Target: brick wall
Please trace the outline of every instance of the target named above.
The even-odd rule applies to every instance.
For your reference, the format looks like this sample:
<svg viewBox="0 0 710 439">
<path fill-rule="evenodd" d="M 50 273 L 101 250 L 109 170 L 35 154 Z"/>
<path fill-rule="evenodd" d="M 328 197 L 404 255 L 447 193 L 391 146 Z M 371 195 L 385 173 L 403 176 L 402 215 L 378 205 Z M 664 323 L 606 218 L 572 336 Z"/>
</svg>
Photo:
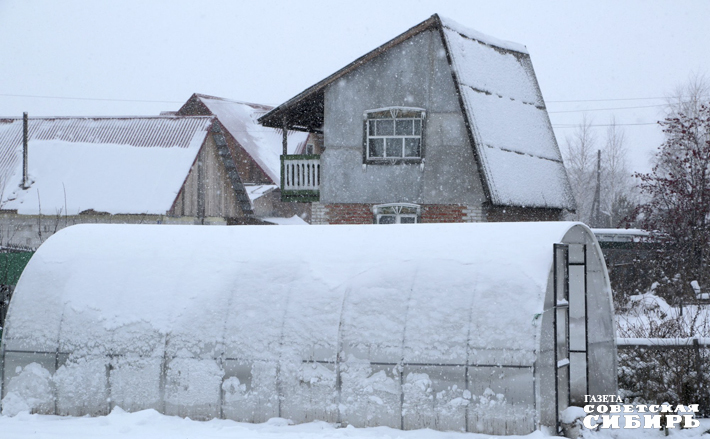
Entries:
<svg viewBox="0 0 710 439">
<path fill-rule="evenodd" d="M 311 224 L 371 224 L 375 221 L 372 210 L 373 204 L 331 204 L 313 203 L 311 213 Z M 453 205 L 421 205 L 420 222 L 427 223 L 481 222 L 485 221 L 484 210 L 479 206 Z"/>
<path fill-rule="evenodd" d="M 430 204 L 432 205 L 421 205 L 421 214 L 419 219 L 421 223 L 496 222 L 533 221 L 559 221 L 562 213 L 557 209 L 506 207 Z M 372 210 L 373 204 L 332 204 L 312 203 L 311 224 L 372 224 L 374 217 Z"/>
<path fill-rule="evenodd" d="M 327 220 L 327 224 L 373 224 L 373 213 L 370 204 L 328 204 L 325 205 Z"/>
<path fill-rule="evenodd" d="M 463 205 L 421 205 L 421 212 L 420 223 L 452 223 L 465 222 L 466 212 L 467 206 Z"/>
</svg>

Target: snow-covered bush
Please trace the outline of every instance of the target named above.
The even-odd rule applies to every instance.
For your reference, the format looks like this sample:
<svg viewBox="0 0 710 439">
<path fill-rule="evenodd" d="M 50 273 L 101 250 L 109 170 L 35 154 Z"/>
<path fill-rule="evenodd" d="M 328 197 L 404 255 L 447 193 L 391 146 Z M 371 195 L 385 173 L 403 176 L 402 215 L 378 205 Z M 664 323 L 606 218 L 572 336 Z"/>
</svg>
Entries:
<svg viewBox="0 0 710 439">
<path fill-rule="evenodd" d="M 628 402 L 649 403 L 659 404 L 665 401 L 675 404 L 699 403 L 702 414 L 710 413 L 710 407 L 707 388 L 710 378 L 710 373 L 707 368 L 709 354 L 706 348 L 695 349 L 691 343 L 686 347 L 666 348 L 650 347 L 626 348 L 618 350 L 618 377 L 621 396 Z M 648 292 L 630 297 L 626 311 L 617 315 L 617 329 L 619 337 L 624 338 L 649 339 L 649 338 L 684 339 L 710 336 L 710 311 L 705 307 L 698 305 L 679 307 L 670 306 L 665 300 L 654 293 L 657 286 L 655 282 Z"/>
</svg>

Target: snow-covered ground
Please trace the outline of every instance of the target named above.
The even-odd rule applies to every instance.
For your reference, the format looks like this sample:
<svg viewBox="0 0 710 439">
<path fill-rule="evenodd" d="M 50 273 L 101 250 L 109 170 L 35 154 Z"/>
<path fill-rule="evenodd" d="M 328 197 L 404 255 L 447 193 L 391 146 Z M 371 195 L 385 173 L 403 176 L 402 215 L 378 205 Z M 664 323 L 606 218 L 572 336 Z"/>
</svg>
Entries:
<svg viewBox="0 0 710 439">
<path fill-rule="evenodd" d="M 23 412 L 14 417 L 0 416 L 0 438 L 5 439 L 33 438 L 40 439 L 70 438 L 75 439 L 103 438 L 162 439 L 192 438 L 211 439 L 227 438 L 234 439 L 430 439 L 484 439 L 492 436 L 481 434 L 433 431 L 428 429 L 404 431 L 384 427 L 366 428 L 337 428 L 332 424 L 318 421 L 299 425 L 290 425 L 286 419 L 274 418 L 263 424 L 240 423 L 228 420 L 195 421 L 178 417 L 162 415 L 152 409 L 129 414 L 117 407 L 110 415 L 101 417 L 66 417 L 42 415 L 33 415 Z M 665 437 L 659 430 L 609 430 L 597 432 L 585 431 L 584 439 L 620 439 L 661 438 Z M 678 439 L 699 437 L 710 428 L 710 419 L 701 420 L 701 427 L 692 429 L 671 431 L 669 437 Z M 538 439 L 550 436 L 540 430 L 525 436 L 504 436 L 510 438 Z"/>
</svg>

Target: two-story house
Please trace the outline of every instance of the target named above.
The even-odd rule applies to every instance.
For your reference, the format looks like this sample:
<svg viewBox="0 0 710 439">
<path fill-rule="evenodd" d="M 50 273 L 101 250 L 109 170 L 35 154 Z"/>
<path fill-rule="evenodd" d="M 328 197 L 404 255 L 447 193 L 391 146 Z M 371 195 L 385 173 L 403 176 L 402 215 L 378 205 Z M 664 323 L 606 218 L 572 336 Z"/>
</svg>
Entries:
<svg viewBox="0 0 710 439">
<path fill-rule="evenodd" d="M 283 141 L 282 172 L 282 199 L 312 202 L 312 224 L 512 221 L 559 220 L 564 210 L 575 210 L 575 202 L 532 64 L 525 46 L 497 39 L 466 28 L 448 19 L 435 15 L 363 56 L 265 114 L 258 120 L 263 126 L 323 135 L 322 153 L 318 155 L 290 155 L 285 135 Z"/>
</svg>

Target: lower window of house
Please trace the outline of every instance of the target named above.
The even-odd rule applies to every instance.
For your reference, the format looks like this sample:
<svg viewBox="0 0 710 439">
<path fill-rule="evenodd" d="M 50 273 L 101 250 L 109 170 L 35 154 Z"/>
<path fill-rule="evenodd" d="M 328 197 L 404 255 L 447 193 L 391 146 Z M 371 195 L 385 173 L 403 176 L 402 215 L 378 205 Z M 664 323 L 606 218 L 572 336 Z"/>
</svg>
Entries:
<svg viewBox="0 0 710 439">
<path fill-rule="evenodd" d="M 399 203 L 395 204 L 386 204 L 373 206 L 374 220 L 375 224 L 413 224 L 419 222 L 420 206 L 415 204 L 410 204 Z"/>
</svg>

